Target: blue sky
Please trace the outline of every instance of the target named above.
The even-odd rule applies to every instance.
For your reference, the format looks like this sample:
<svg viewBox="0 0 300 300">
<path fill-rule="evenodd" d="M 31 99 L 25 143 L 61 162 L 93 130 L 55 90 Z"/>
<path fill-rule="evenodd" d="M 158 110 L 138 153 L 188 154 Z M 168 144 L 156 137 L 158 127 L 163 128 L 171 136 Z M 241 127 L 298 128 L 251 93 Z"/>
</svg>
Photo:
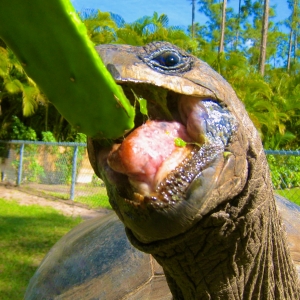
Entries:
<svg viewBox="0 0 300 300">
<path fill-rule="evenodd" d="M 189 0 L 124 0 L 71 0 L 76 10 L 81 11 L 84 9 L 89 8 L 99 9 L 102 11 L 109 11 L 118 14 L 123 17 L 126 22 L 132 22 L 141 17 L 146 15 L 151 16 L 155 10 L 160 14 L 164 13 L 168 15 L 169 19 L 169 25 L 188 26 L 191 22 L 191 5 Z M 286 0 L 270 0 L 270 5 L 278 5 L 276 10 L 279 20 L 283 20 L 289 16 L 290 12 L 288 8 Z M 196 12 L 195 17 L 197 23 L 204 24 L 205 22 L 205 17 L 198 12 L 196 6 Z M 238 5 L 238 0 L 228 1 L 228 5 Z"/>
</svg>

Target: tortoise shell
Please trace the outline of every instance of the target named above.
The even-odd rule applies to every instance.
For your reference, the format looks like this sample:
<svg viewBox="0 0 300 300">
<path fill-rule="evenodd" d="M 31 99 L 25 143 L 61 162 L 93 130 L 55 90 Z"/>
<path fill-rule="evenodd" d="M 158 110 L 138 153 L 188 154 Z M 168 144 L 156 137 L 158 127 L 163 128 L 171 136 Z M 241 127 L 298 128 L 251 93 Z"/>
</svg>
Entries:
<svg viewBox="0 0 300 300">
<path fill-rule="evenodd" d="M 133 247 L 129 242 L 125 234 L 124 226 L 113 212 L 105 217 L 98 217 L 84 222 L 73 229 L 54 245 L 41 264 L 31 280 L 25 295 L 26 300 L 49 299 L 80 300 L 105 299 L 109 300 L 116 299 L 145 299 L 162 300 L 173 299 L 167 285 L 162 268 L 157 263 L 152 256 L 141 252 Z M 280 196 L 276 196 L 277 208 L 283 219 L 292 256 L 300 279 L 300 207 Z"/>
<path fill-rule="evenodd" d="M 151 299 L 164 300 L 171 299 L 171 294 L 168 288 L 162 269 L 152 257 L 134 248 L 129 242 L 125 234 L 124 227 L 115 214 L 112 213 L 104 217 L 98 217 L 81 223 L 56 243 L 44 259 L 31 280 L 24 299 L 73 299 Z"/>
</svg>

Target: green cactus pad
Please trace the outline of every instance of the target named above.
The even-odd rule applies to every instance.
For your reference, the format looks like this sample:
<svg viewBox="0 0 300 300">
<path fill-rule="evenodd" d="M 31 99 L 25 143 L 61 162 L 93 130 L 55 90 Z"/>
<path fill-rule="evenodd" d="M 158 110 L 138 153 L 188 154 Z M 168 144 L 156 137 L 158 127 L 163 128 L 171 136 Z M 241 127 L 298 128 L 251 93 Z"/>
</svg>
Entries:
<svg viewBox="0 0 300 300">
<path fill-rule="evenodd" d="M 99 57 L 87 35 L 85 26 L 81 21 L 69 0 L 53 0 L 49 1 L 39 0 L 26 1 L 22 0 L 0 0 L 0 36 L 14 52 L 22 64 L 26 72 L 39 86 L 53 104 L 66 119 L 81 132 L 91 137 L 108 138 L 117 138 L 134 127 L 134 121 L 135 111 L 126 98 L 121 88 L 117 85 Z"/>
</svg>

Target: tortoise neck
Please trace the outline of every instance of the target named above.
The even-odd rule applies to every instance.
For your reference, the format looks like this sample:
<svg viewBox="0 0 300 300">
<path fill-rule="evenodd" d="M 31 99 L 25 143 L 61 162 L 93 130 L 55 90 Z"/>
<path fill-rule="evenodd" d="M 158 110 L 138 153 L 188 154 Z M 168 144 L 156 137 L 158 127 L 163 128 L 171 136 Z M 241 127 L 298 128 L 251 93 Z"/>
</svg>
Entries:
<svg viewBox="0 0 300 300">
<path fill-rule="evenodd" d="M 260 300 L 279 299 L 299 299 L 300 295 L 299 287 L 297 283 L 298 279 L 293 263 L 290 256 L 280 218 L 278 216 L 276 206 L 271 188 L 270 186 L 236 198 L 232 200 L 202 220 L 186 233 L 168 240 L 147 244 L 140 244 L 128 230 L 128 235 L 134 246 L 147 253 L 151 253 L 163 268 L 174 299 L 254 299 Z"/>
<path fill-rule="evenodd" d="M 186 240 L 166 248 L 162 247 L 153 255 L 159 263 L 163 266 L 170 289 L 175 299 L 255 299 L 259 300 L 276 299 L 299 299 L 300 294 L 297 282 L 297 276 L 287 248 L 285 238 L 282 232 L 281 224 L 278 218 L 274 201 L 262 203 L 261 207 L 252 211 L 237 220 L 228 219 L 231 212 L 228 206 L 222 211 L 216 212 L 202 224 L 201 228 L 194 232 L 194 238 Z"/>
</svg>

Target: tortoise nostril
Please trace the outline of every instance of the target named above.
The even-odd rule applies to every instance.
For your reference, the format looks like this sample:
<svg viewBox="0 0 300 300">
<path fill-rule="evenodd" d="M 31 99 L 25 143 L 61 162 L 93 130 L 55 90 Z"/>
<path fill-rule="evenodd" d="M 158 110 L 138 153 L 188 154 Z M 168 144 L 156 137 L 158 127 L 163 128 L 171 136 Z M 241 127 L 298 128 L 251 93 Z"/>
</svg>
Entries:
<svg viewBox="0 0 300 300">
<path fill-rule="evenodd" d="M 115 66 L 115 65 L 110 63 L 106 65 L 107 70 L 108 70 L 115 80 L 120 80 L 121 78 L 121 76 L 119 72 Z"/>
</svg>

